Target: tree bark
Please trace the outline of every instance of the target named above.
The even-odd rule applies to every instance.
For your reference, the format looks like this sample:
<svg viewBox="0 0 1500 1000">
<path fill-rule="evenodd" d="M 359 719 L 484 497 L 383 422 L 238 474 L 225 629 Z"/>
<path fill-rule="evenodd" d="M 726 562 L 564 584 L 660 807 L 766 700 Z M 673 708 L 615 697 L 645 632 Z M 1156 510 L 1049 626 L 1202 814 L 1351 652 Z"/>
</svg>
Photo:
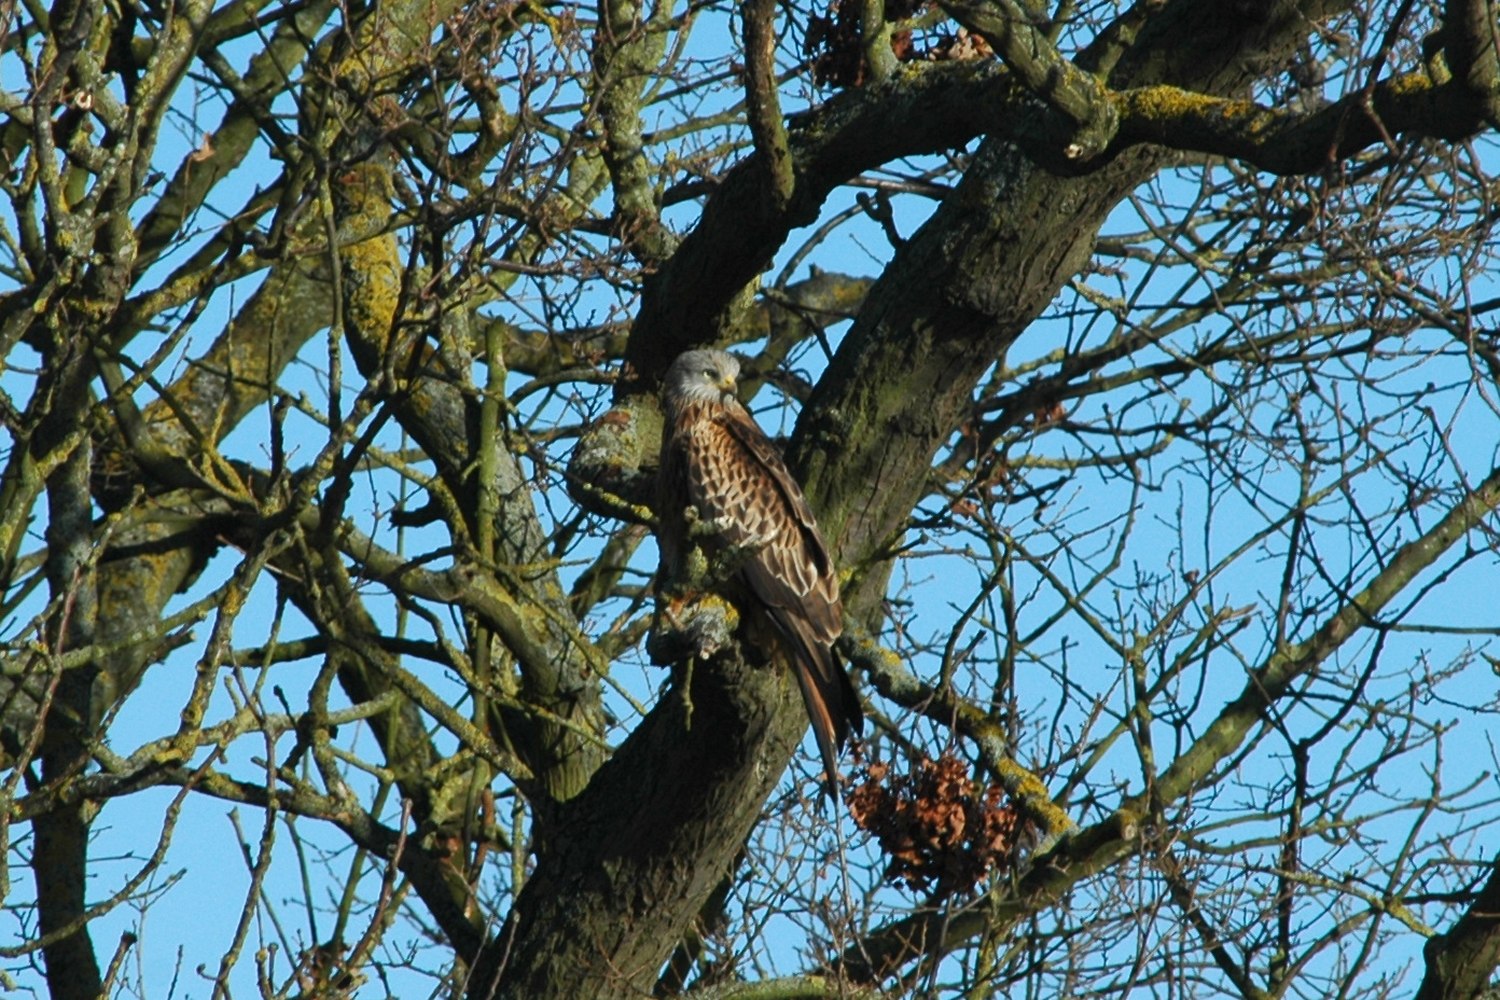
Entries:
<svg viewBox="0 0 1500 1000">
<path fill-rule="evenodd" d="M 1500 856 L 1496 856 L 1484 885 L 1467 910 L 1449 930 L 1428 940 L 1423 950 L 1426 972 L 1414 1000 L 1468 1000 L 1481 996 L 1491 985 L 1500 961 Z"/>
<path fill-rule="evenodd" d="M 1012 99 L 1010 121 L 993 122 L 991 108 L 972 112 L 992 127 L 960 184 L 878 279 L 800 418 L 788 454 L 842 566 L 856 572 L 846 611 L 876 617 L 886 584 L 881 564 L 925 489 L 933 455 L 965 419 L 977 381 L 1089 259 L 1097 232 L 1113 207 L 1175 155 L 1158 147 L 1134 145 L 1104 160 L 1063 170 L 1065 156 L 1036 155 L 1040 144 L 1068 130 L 1049 123 L 1055 114 L 1033 98 Z M 646 736 L 676 730 L 669 694 L 576 802 L 567 829 L 583 834 L 568 845 L 542 845 L 537 875 L 523 893 L 500 942 L 486 952 L 470 994 L 536 997 L 569 997 L 591 980 L 580 965 L 603 977 L 609 997 L 648 984 L 738 847 L 771 784 L 741 779 L 755 766 L 785 764 L 747 724 L 779 711 L 763 731 L 794 742 L 806 725 L 794 704 L 713 705 L 713 691 L 695 689 L 695 704 L 736 740 L 709 745 Z M 643 391 L 677 351 L 733 326 L 736 298 L 791 227 L 814 211 L 833 181 L 827 131 L 792 136 L 798 180 L 791 202 L 778 202 L 766 189 L 770 173 L 747 161 L 706 207 L 699 227 L 648 284 L 628 350 L 637 381 L 622 383 L 621 394 Z M 1337 3 L 1211 5 L 1177 1 L 1153 15 L 1131 49 L 1113 62 L 1112 86 L 1164 84 L 1234 95 L 1295 50 L 1309 18 L 1325 16 Z M 864 161 L 866 150 L 843 147 L 841 168 Z M 700 865 L 704 877 L 666 876 L 674 866 Z M 655 943 L 639 936 L 645 919 L 666 936 Z M 629 850 L 608 849 L 605 829 L 634 846 Z M 676 862 L 661 844 L 695 845 Z M 699 751 L 716 764 L 704 773 L 690 763 Z M 628 832 L 610 827 L 629 815 Z M 888 142 L 890 129 L 866 141 Z"/>
<path fill-rule="evenodd" d="M 727 654 L 687 667 L 649 715 L 605 763 L 582 794 L 562 807 L 555 839 L 538 845 L 538 864 L 499 937 L 477 958 L 468 986 L 467 997 L 562 997 L 633 998 L 649 995 L 665 961 L 716 886 L 726 876 L 806 728 L 800 697 L 786 669 Z"/>
</svg>

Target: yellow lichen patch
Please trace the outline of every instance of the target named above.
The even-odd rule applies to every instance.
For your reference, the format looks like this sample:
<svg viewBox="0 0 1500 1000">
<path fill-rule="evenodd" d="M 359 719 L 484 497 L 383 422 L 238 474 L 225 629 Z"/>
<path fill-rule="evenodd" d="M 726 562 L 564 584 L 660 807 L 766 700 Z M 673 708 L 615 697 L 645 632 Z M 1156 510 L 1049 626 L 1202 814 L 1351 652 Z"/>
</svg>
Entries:
<svg viewBox="0 0 1500 1000">
<path fill-rule="evenodd" d="M 1219 99 L 1179 88 L 1163 85 L 1133 89 L 1117 93 L 1115 98 L 1133 113 L 1153 118 L 1174 118 L 1190 113 L 1207 113 L 1216 104 L 1221 103 Z"/>
<path fill-rule="evenodd" d="M 1414 72 L 1394 76 L 1384 82 L 1383 89 L 1391 95 L 1397 97 L 1408 97 L 1417 94 L 1434 90 L 1434 82 L 1424 73 Z"/>
<path fill-rule="evenodd" d="M 696 633 L 706 630 L 715 636 L 725 640 L 737 630 L 739 623 L 739 611 L 733 603 L 720 595 L 712 593 L 699 593 L 675 601 L 670 609 L 674 630 Z"/>
<path fill-rule="evenodd" d="M 706 658 L 726 645 L 739 628 L 740 618 L 738 610 L 730 601 L 716 594 L 702 593 L 685 599 L 670 600 L 660 606 L 651 642 L 660 658 L 654 662 L 672 662 L 689 658 Z"/>
<path fill-rule="evenodd" d="M 1258 130 L 1277 120 L 1276 115 L 1250 101 L 1226 99 L 1179 88 L 1163 85 L 1139 88 L 1117 93 L 1113 97 L 1119 105 L 1121 114 L 1160 125 L 1188 118 L 1203 120 L 1214 118 L 1231 121 L 1244 128 Z"/>
<path fill-rule="evenodd" d="M 338 198 L 345 211 L 341 213 L 339 230 L 350 234 L 372 232 L 379 234 L 346 246 L 341 250 L 347 289 L 346 314 L 355 335 L 373 336 L 394 329 L 400 293 L 402 269 L 398 243 L 394 233 L 380 231 L 390 211 L 391 185 L 388 169 L 374 163 L 364 163 L 346 172 L 335 180 Z"/>
<path fill-rule="evenodd" d="M 1002 783 L 1025 816 L 1042 829 L 1044 836 L 1053 837 L 1075 829 L 1075 824 L 1067 812 L 1053 801 L 1048 790 L 1039 777 L 1008 756 L 995 762 L 996 769 Z"/>
<path fill-rule="evenodd" d="M 734 604 L 727 599 L 717 594 L 705 594 L 687 603 L 688 613 L 692 615 L 709 614 L 724 622 L 728 630 L 732 632 L 738 625 L 739 613 Z"/>
</svg>

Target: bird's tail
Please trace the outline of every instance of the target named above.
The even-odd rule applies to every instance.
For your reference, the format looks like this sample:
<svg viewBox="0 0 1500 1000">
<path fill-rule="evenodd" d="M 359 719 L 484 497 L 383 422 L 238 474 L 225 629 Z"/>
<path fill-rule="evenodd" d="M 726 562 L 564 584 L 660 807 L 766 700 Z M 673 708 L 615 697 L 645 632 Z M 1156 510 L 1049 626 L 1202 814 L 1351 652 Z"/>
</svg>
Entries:
<svg viewBox="0 0 1500 1000">
<path fill-rule="evenodd" d="M 864 721 L 862 706 L 847 673 L 830 648 L 799 634 L 792 635 L 794 670 L 824 766 L 828 794 L 837 801 L 839 796 L 838 755 L 851 733 L 862 734 Z"/>
</svg>

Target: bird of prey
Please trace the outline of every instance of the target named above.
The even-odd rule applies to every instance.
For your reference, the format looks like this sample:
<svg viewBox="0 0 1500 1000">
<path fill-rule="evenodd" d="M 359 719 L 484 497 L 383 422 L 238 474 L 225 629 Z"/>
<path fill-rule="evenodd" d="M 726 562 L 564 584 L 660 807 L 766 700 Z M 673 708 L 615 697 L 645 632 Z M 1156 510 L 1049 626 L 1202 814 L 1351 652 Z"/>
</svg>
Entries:
<svg viewBox="0 0 1500 1000">
<path fill-rule="evenodd" d="M 688 537 L 694 520 L 707 530 L 702 545 L 709 554 L 729 552 L 735 567 L 729 596 L 749 619 L 769 622 L 795 672 L 820 752 L 831 795 L 838 795 L 837 755 L 851 732 L 861 733 L 864 715 L 854 688 L 831 648 L 842 632 L 841 602 L 833 564 L 805 498 L 776 449 L 734 394 L 740 364 L 730 353 L 714 350 L 691 350 L 679 356 L 668 369 L 662 390 L 665 415 L 659 476 L 659 544 L 665 573 L 675 573 L 694 540 Z"/>
</svg>

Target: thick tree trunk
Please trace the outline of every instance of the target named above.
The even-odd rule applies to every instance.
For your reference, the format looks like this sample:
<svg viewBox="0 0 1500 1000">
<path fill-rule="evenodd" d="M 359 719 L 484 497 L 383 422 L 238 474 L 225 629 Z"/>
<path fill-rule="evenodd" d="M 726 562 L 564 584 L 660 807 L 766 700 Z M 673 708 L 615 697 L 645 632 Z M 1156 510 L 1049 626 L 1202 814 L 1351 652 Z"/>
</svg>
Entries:
<svg viewBox="0 0 1500 1000">
<path fill-rule="evenodd" d="M 1469 1000 L 1483 995 L 1500 967 L 1500 855 L 1491 865 L 1489 877 L 1469 908 L 1451 929 L 1428 940 L 1423 950 L 1426 972 L 1415 1000 Z"/>
<path fill-rule="evenodd" d="M 927 490 L 933 456 L 970 412 L 975 384 L 1090 258 L 1097 232 L 1111 208 L 1165 163 L 1166 153 L 1145 149 L 1130 151 L 1088 177 L 1061 178 L 1034 164 L 1013 145 L 993 138 L 983 143 L 961 184 L 922 229 L 906 243 L 874 288 L 806 409 L 793 444 L 793 459 L 805 469 L 804 488 L 834 544 L 837 563 L 856 569 L 894 543 L 917 501 Z M 848 605 L 854 614 L 872 608 L 884 592 L 883 573 L 868 576 Z"/>
<path fill-rule="evenodd" d="M 93 1000 L 101 994 L 101 974 L 86 921 L 89 821 L 94 805 L 86 802 L 52 810 L 35 819 L 32 866 L 37 888 L 37 919 L 44 941 L 43 951 L 51 1000 Z M 54 606 L 49 638 L 54 657 L 93 644 L 98 616 L 89 488 L 90 452 L 85 438 L 48 479 L 47 574 Z M 44 727 L 39 747 L 43 782 L 56 787 L 81 775 L 88 761 L 87 742 L 98 737 L 94 728 L 99 707 L 93 703 L 95 668 L 61 669 L 50 677 L 50 710 L 33 724 Z M 58 381 L 59 398 L 88 399 L 87 382 L 93 367 L 75 355 L 79 342 L 59 343 Z M 34 443 L 44 455 L 64 447 L 85 407 L 58 407 L 47 417 Z"/>
<path fill-rule="evenodd" d="M 1034 120 L 997 125 L 958 186 L 877 281 L 800 420 L 789 456 L 843 568 L 859 571 L 896 541 L 929 476 L 933 456 L 964 419 L 978 379 L 1088 261 L 1097 232 L 1114 206 L 1175 155 L 1154 147 L 1135 147 L 1079 176 L 1061 176 L 1021 151 L 1048 131 Z M 677 695 L 669 693 L 564 815 L 565 841 L 541 844 L 537 872 L 519 899 L 503 935 L 478 957 L 470 997 L 627 996 L 648 989 L 676 943 L 736 854 L 806 725 L 800 706 L 749 666 L 725 662 L 695 682 L 691 730 Z M 753 201 L 744 178 L 706 208 L 701 226 L 651 284 L 627 354 L 645 371 L 659 370 L 684 328 L 701 335 L 704 323 L 733 324 L 733 309 L 725 298 L 702 293 L 734 287 L 761 267 L 743 239 L 747 229 L 756 234 L 754 246 L 774 250 L 787 228 L 810 217 L 826 181 L 820 159 L 786 212 Z M 1180 3 L 1155 18 L 1158 28 L 1116 67 L 1129 85 L 1165 81 L 1233 93 L 1254 77 L 1250 61 L 1283 57 L 1301 35 L 1310 3 L 1241 5 L 1242 24 L 1214 5 Z M 877 615 L 885 574 L 865 572 L 850 595 L 849 613 Z M 1010 110 L 1049 116 L 1039 103 L 1020 100 Z M 734 204 L 745 214 L 745 227 L 723 225 Z M 725 274 L 704 276 L 706 262 L 725 260 Z"/>
<path fill-rule="evenodd" d="M 496 996 L 535 998 L 636 998 L 648 994 L 681 935 L 732 866 L 765 801 L 780 778 L 806 726 L 795 684 L 782 664 L 749 664 L 729 654 L 692 665 L 690 681 L 674 683 L 653 711 L 597 773 L 585 792 L 561 808 L 553 838 L 539 846 L 539 861 L 502 933 L 475 962 L 467 994 L 473 1000 Z"/>
</svg>

